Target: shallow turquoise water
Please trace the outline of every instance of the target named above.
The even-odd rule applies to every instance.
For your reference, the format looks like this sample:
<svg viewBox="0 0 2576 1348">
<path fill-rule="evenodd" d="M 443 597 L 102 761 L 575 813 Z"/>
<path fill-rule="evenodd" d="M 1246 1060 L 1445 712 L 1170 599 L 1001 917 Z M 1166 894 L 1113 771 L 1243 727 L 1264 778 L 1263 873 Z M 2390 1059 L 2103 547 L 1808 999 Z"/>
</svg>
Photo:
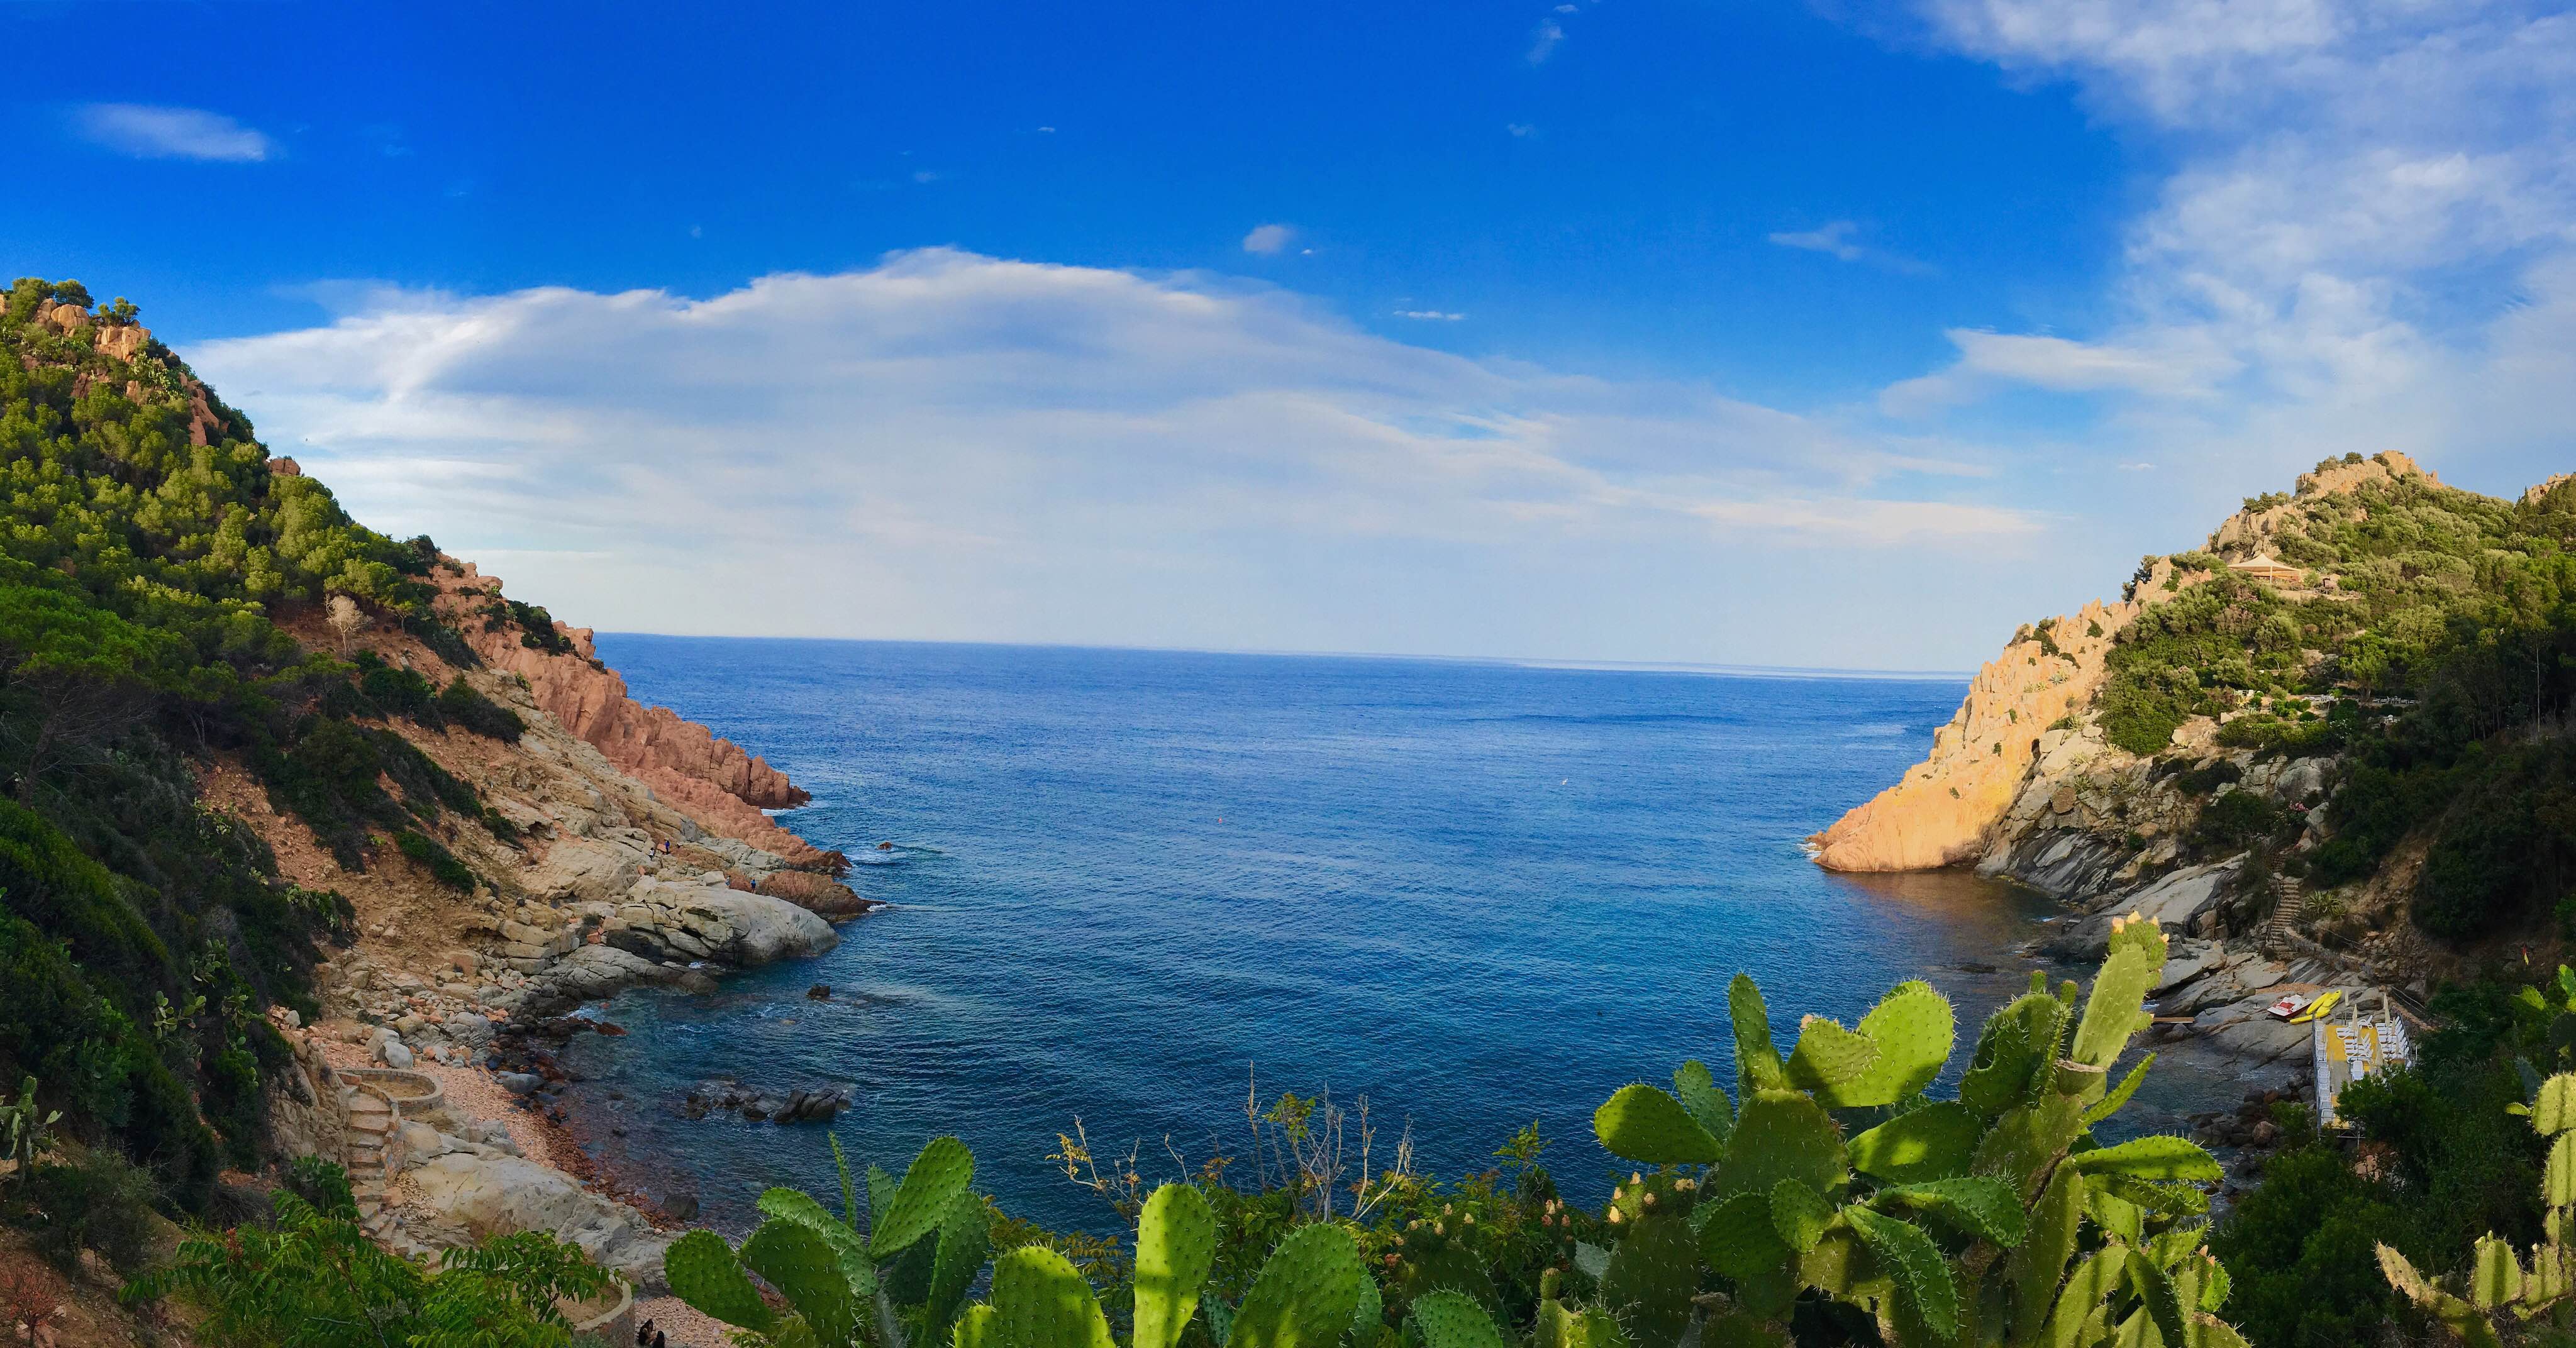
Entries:
<svg viewBox="0 0 2576 1348">
<path fill-rule="evenodd" d="M 1409 1121 L 1418 1158 L 1443 1173 L 1482 1165 L 1495 1144 L 1533 1118 L 1555 1143 L 1545 1159 L 1580 1194 L 1613 1171 L 1589 1135 L 1589 1112 L 1614 1088 L 1700 1055 L 1728 1076 L 1723 984 L 1741 968 L 1762 982 L 1784 1039 L 1802 1011 L 1854 1018 L 1894 981 L 1924 975 L 1959 1001 L 1963 1037 L 2035 967 L 2013 954 L 2051 904 L 1959 873 L 1841 878 L 1811 866 L 1798 842 L 1899 775 L 1956 707 L 1964 682 L 1721 676 L 1447 662 L 942 645 L 605 636 L 599 650 L 635 690 L 765 754 L 817 797 L 783 822 L 856 860 L 851 883 L 895 907 L 844 926 L 842 947 L 817 961 L 743 974 L 709 997 L 630 992 L 606 1009 L 626 1037 L 576 1039 L 571 1061 L 594 1078 L 575 1092 L 605 1161 L 656 1189 L 694 1191 L 717 1221 L 739 1220 L 764 1184 L 830 1185 L 822 1130 L 678 1116 L 673 1106 L 693 1081 L 728 1074 L 762 1085 L 845 1084 L 858 1101 L 838 1126 L 845 1146 L 895 1167 L 934 1132 L 959 1134 L 979 1155 L 979 1183 L 1013 1211 L 1057 1225 L 1105 1225 L 1107 1209 L 1063 1181 L 1046 1156 L 1079 1116 L 1096 1144 L 1144 1142 L 1145 1159 L 1241 1152 L 1247 1070 L 1263 1087 L 1369 1097 L 1384 1146 Z"/>
</svg>

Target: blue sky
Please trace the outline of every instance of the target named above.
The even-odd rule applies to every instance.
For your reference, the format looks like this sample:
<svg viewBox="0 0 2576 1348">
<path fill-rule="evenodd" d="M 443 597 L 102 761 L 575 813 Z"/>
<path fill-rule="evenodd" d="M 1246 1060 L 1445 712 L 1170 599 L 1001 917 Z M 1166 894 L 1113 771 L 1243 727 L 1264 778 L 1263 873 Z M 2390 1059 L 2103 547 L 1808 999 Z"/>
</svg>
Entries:
<svg viewBox="0 0 2576 1348">
<path fill-rule="evenodd" d="M 1905 667 L 1968 665 L 2022 620 L 2113 590 L 2140 552 L 2188 547 L 2230 506 L 2332 452 L 2404 448 L 2466 485 L 2503 492 L 2563 467 L 2571 299 L 2570 20 L 2550 7 L 2472 4 L 2395 15 L 2318 0 L 1927 0 L 1914 8 L 1577 0 L 1573 4 L 804 8 L 13 5 L 0 19 L 18 50 L 114 54 L 11 95 L 12 192 L 0 238 L 18 267 L 136 298 L 148 322 L 374 523 L 430 533 L 576 620 L 617 628 Z"/>
</svg>

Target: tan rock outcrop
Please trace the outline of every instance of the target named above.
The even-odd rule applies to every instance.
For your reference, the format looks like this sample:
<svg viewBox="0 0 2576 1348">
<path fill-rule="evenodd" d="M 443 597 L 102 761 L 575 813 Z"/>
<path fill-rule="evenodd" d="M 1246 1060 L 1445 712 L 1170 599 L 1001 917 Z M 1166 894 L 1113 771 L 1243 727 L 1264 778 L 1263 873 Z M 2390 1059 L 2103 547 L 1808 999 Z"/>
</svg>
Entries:
<svg viewBox="0 0 2576 1348">
<path fill-rule="evenodd" d="M 1952 722 L 1937 732 L 1932 753 L 1899 781 L 1810 840 L 1817 862 L 1832 870 L 1862 871 L 1927 869 L 1973 862 L 1986 854 L 2027 790 L 2037 793 L 2019 813 L 2025 823 L 2042 815 L 2069 813 L 2073 803 L 2058 808 L 2056 784 L 2031 780 L 2052 770 L 2040 759 L 2061 750 L 2088 763 L 2107 755 L 2118 763 L 2134 761 L 2091 736 L 2049 735 L 2063 717 L 2082 724 L 2105 680 L 2112 639 L 2141 612 L 2211 578 L 2210 571 L 2177 567 L 2172 558 L 2150 558 L 2121 603 L 2091 603 L 2073 616 L 2042 625 L 2062 655 L 2051 656 L 2036 629 L 2025 629 L 1998 659 L 1982 667 Z M 2437 487 L 2439 480 L 2402 453 L 2388 452 L 2354 462 L 2332 462 L 2298 478 L 2296 494 L 2236 512 L 2209 536 L 2208 551 L 2237 559 L 2268 548 L 2281 523 L 2322 497 L 2354 493 L 2372 484 L 2417 479 Z M 2217 725 L 2201 717 L 2177 732 L 2176 744 L 2210 753 Z M 2331 592 L 2335 577 L 2317 576 L 2316 584 Z"/>
<path fill-rule="evenodd" d="M 1932 755 L 1903 778 L 1810 840 L 1818 864 L 1841 871 L 1887 871 L 1937 868 L 1974 860 L 1983 853 L 1986 834 L 2010 809 L 2051 725 L 2090 704 L 2104 677 L 2112 638 L 2142 610 L 2142 603 L 2096 603 L 2050 623 L 2045 637 L 2031 628 L 1979 671 L 1952 722 L 1936 731 Z"/>
</svg>

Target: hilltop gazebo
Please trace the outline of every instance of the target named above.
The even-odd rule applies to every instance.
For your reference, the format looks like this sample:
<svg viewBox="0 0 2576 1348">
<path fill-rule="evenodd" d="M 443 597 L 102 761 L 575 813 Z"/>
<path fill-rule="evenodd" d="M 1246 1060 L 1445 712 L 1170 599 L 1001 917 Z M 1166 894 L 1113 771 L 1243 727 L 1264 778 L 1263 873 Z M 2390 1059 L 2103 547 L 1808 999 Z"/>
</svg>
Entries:
<svg viewBox="0 0 2576 1348">
<path fill-rule="evenodd" d="M 2305 581 L 2306 573 L 2303 569 L 2288 565 L 2272 557 L 2267 553 L 2259 553 L 2254 557 L 2229 564 L 2229 571 L 2249 578 L 2277 584 L 2297 584 Z"/>
</svg>

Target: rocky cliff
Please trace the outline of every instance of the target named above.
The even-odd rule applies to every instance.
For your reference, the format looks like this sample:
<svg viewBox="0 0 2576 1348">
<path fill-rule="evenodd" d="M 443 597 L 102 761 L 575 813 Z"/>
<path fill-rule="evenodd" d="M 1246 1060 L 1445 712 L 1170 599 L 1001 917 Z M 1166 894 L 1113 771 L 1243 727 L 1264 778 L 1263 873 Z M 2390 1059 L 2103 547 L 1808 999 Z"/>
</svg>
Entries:
<svg viewBox="0 0 2576 1348">
<path fill-rule="evenodd" d="M 2140 608 L 2137 604 L 2093 602 L 2071 614 L 2022 629 L 2001 655 L 1980 669 L 1952 721 L 1936 731 L 1931 755 L 1900 780 L 1811 840 L 1818 863 L 1839 871 L 1928 870 L 1981 858 L 1989 836 L 2053 740 L 2063 741 L 2069 718 L 2089 705 L 2103 678 L 2111 641 Z"/>
<path fill-rule="evenodd" d="M 2154 756 L 2123 751 L 2105 740 L 2099 706 L 2114 645 L 2138 616 L 2184 595 L 2234 563 L 2276 551 L 2287 531 L 2313 518 L 2326 502 L 2345 498 L 2344 509 L 2367 519 L 2368 507 L 2349 501 L 2371 486 L 2408 481 L 2439 487 L 2439 480 L 2400 453 L 2328 465 L 2300 477 L 2291 495 L 2255 498 L 2215 529 L 2200 552 L 2146 559 L 2119 601 L 2089 603 L 2075 613 L 2027 626 L 1977 674 L 1952 721 L 1937 731 L 1930 755 L 1902 778 L 1810 840 L 1816 862 L 1835 871 L 1897 871 L 1977 864 L 1991 872 L 2015 873 L 2062 894 L 2140 874 L 2177 856 L 2178 832 L 2195 820 L 2199 801 L 2154 773 Z M 2175 730 L 2170 748 L 2199 757 L 2211 754 L 2222 717 L 2200 717 Z M 2088 836 L 2087 865 L 2069 870 L 2071 847 L 2041 863 L 2034 839 L 2068 830 Z M 2297 597 L 2335 593 L 2337 577 L 2322 573 L 2284 588 Z M 2321 770 L 2293 773 L 2292 786 L 2323 790 Z"/>
<path fill-rule="evenodd" d="M 816 848 L 773 823 L 763 810 L 802 806 L 811 796 L 760 758 L 667 708 L 644 706 L 630 697 L 621 676 L 596 659 L 592 630 L 552 623 L 553 642 L 489 613 L 501 600 L 504 584 L 472 563 L 448 561 L 438 572 L 440 613 L 465 633 L 484 664 L 524 680 L 535 706 L 708 829 L 755 844 L 799 867 L 842 873 L 848 865 L 842 854 Z"/>
</svg>

